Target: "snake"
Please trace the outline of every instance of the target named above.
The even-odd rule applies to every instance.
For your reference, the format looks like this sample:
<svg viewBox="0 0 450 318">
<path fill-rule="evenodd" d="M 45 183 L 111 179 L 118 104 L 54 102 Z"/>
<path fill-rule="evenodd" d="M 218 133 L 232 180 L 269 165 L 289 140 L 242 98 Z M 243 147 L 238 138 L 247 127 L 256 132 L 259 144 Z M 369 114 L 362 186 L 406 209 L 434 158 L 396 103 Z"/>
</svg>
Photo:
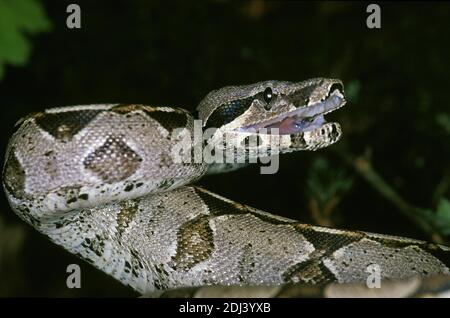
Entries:
<svg viewBox="0 0 450 318">
<path fill-rule="evenodd" d="M 55 243 L 141 294 L 163 293 L 194 288 L 236 287 L 240 290 L 265 290 L 265 296 L 282 286 L 315 286 L 359 284 L 367 282 L 371 266 L 377 265 L 381 280 L 409 281 L 418 277 L 431 277 L 450 274 L 450 249 L 443 245 L 402 237 L 316 226 L 268 213 L 228 199 L 193 184 L 204 175 L 226 173 L 249 163 L 300 150 L 313 151 L 328 147 L 341 139 L 342 129 L 338 122 L 327 122 L 325 116 L 347 104 L 342 80 L 327 78 L 314 78 L 299 82 L 265 81 L 247 85 L 228 86 L 209 92 L 198 105 L 194 115 L 182 108 L 136 104 L 95 104 L 50 108 L 27 116 L 18 121 L 7 148 L 3 170 L 3 187 L 12 210 L 23 220 Z"/>
</svg>

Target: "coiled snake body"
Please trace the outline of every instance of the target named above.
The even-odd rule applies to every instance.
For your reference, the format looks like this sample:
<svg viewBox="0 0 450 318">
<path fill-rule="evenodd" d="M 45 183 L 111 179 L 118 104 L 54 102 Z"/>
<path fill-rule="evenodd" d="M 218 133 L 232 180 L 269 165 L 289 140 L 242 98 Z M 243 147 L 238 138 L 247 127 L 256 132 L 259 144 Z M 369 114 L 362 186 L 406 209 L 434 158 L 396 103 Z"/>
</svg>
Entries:
<svg viewBox="0 0 450 318">
<path fill-rule="evenodd" d="M 449 274 L 449 251 L 446 247 L 410 239 L 374 234 L 317 227 L 277 216 L 231 201 L 201 188 L 188 185 L 209 171 L 230 170 L 237 165 L 188 160 L 198 148 L 229 151 L 234 162 L 299 150 L 313 150 L 325 147 L 340 139 L 341 129 L 338 123 L 327 123 L 323 115 L 344 105 L 343 85 L 339 80 L 318 78 L 298 83 L 267 81 L 250 85 L 226 87 L 209 93 L 198 107 L 201 133 L 215 127 L 206 139 L 195 139 L 196 127 L 193 116 L 183 109 L 137 105 L 107 104 L 53 108 L 27 117 L 20 121 L 8 147 L 3 173 L 4 188 L 11 206 L 19 216 L 53 241 L 120 281 L 143 293 L 186 287 L 210 285 L 278 285 L 288 283 L 311 284 L 365 282 L 369 273 L 366 268 L 376 263 L 383 278 L 406 278 L 419 275 Z"/>
</svg>

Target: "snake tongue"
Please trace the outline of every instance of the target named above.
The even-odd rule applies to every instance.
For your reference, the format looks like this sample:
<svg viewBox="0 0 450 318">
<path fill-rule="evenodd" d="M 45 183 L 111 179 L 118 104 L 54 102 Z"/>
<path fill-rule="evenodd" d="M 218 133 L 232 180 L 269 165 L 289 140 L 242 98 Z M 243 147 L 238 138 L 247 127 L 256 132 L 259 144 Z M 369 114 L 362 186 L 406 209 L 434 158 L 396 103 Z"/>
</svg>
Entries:
<svg viewBox="0 0 450 318">
<path fill-rule="evenodd" d="M 291 117 L 286 117 L 288 118 L 285 118 L 281 121 L 267 126 L 264 128 L 267 128 L 270 132 L 270 129 L 275 128 L 277 128 L 279 134 L 291 134 L 294 129 L 295 131 L 295 118 Z"/>
<path fill-rule="evenodd" d="M 336 89 L 331 96 L 320 102 L 305 107 L 301 107 L 264 122 L 257 123 L 244 127 L 238 129 L 241 131 L 247 131 L 251 129 L 257 130 L 264 133 L 261 129 L 275 128 L 279 129 L 279 134 L 292 134 L 315 129 L 326 123 L 325 122 L 324 115 L 341 107 L 345 104 L 345 99 Z"/>
</svg>

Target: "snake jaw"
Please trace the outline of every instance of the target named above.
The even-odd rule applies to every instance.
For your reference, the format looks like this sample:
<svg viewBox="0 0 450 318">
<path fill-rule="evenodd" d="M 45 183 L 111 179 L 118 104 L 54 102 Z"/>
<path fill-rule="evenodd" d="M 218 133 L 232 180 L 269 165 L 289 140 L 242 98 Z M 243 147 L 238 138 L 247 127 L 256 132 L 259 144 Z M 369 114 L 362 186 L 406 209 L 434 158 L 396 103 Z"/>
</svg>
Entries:
<svg viewBox="0 0 450 318">
<path fill-rule="evenodd" d="M 239 128 L 236 130 L 243 132 L 251 132 L 255 131 L 259 133 L 273 133 L 275 128 L 279 130 L 275 133 L 280 135 L 295 134 L 319 129 L 327 123 L 323 116 L 344 106 L 346 102 L 345 98 L 341 89 L 336 88 L 324 98 L 317 102 L 309 102 L 308 106 L 299 107 L 292 111 L 288 111 L 268 120 Z"/>
</svg>

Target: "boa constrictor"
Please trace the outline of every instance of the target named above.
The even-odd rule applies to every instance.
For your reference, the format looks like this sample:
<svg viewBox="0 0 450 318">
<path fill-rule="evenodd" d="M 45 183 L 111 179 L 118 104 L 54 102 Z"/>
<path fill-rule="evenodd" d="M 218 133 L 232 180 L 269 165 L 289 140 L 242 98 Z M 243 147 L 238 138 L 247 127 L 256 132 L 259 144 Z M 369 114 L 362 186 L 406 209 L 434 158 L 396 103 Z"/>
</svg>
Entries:
<svg viewBox="0 0 450 318">
<path fill-rule="evenodd" d="M 400 279 L 438 274 L 449 274 L 449 251 L 447 247 L 416 240 L 384 235 L 317 227 L 267 213 L 227 199 L 201 188 L 187 185 L 207 173 L 234 169 L 238 160 L 250 160 L 298 150 L 315 150 L 332 144 L 341 138 L 341 126 L 337 123 L 326 123 L 324 115 L 344 105 L 345 99 L 341 80 L 318 78 L 297 83 L 269 81 L 243 86 L 231 86 L 210 92 L 198 105 L 201 138 L 196 137 L 196 122 L 191 114 L 183 109 L 140 105 L 106 104 L 54 108 L 22 118 L 8 146 L 3 173 L 3 185 L 12 209 L 23 219 L 54 242 L 139 292 L 146 293 L 189 287 L 217 285 L 276 286 L 288 283 L 314 284 L 366 282 L 371 264 L 377 264 L 382 279 Z M 232 163 L 191 159 L 208 151 L 213 156 L 223 150 L 231 152 Z"/>
</svg>

